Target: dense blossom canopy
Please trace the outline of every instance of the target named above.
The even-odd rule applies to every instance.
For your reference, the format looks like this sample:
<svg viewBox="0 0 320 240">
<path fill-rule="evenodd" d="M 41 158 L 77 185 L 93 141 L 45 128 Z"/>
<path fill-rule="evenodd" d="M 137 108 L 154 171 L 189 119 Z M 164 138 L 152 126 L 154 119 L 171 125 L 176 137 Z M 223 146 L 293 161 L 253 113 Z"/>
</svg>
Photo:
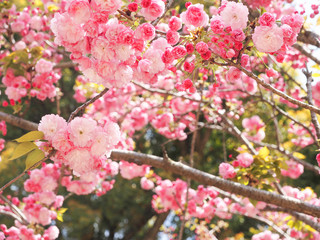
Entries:
<svg viewBox="0 0 320 240">
<path fill-rule="evenodd" d="M 25 171 L 0 189 L 0 213 L 14 218 L 13 226 L 0 225 L 0 239 L 54 240 L 65 233 L 59 231 L 56 221 L 61 221 L 67 199 L 72 195 L 92 195 L 94 199 L 101 198 L 116 186 L 118 179 L 138 180 L 142 189 L 153 194 L 150 204 L 159 221 L 165 212 L 177 216 L 180 222 L 165 230 L 169 239 L 185 239 L 185 229 L 189 228 L 197 239 L 242 239 L 244 235 L 227 236 L 222 233 L 227 227 L 220 223 L 236 221 L 233 216 L 244 216 L 259 221 L 250 230 L 250 238 L 254 240 L 303 239 L 320 239 L 320 200 L 316 190 L 289 179 L 300 179 L 307 173 L 319 178 L 320 153 L 316 157 L 316 150 L 320 148 L 320 126 L 317 115 L 320 111 L 319 56 L 320 38 L 316 33 L 319 29 L 319 4 L 300 5 L 290 0 L 258 1 L 212 1 L 208 3 L 184 3 L 168 0 L 68 0 L 52 1 L 44 0 L 21 9 L 9 1 L 0 2 L 0 76 L 2 83 L 0 130 L 4 136 L 8 133 L 6 122 L 31 132 L 16 139 L 16 148 L 7 157 L 10 144 L 0 138 L 0 148 L 3 152 L 0 165 L 27 155 Z M 43 104 L 54 104 L 54 110 L 38 119 L 39 125 L 26 118 L 32 110 L 36 99 Z M 18 180 L 27 174 L 20 199 L 16 193 L 10 193 L 8 187 L 19 184 Z M 63 87 L 72 84 L 74 91 L 73 100 Z M 153 156 L 154 152 L 161 152 L 161 157 Z M 150 144 L 155 142 L 156 147 L 150 149 Z M 82 105 L 75 107 L 74 101 Z"/>
</svg>

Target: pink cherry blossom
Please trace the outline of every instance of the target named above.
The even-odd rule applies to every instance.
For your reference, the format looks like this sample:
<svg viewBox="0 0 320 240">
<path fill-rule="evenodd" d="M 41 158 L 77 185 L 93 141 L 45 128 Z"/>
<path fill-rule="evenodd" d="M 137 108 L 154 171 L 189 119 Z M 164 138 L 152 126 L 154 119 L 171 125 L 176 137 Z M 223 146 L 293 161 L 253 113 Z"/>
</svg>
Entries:
<svg viewBox="0 0 320 240">
<path fill-rule="evenodd" d="M 196 44 L 196 49 L 199 54 L 205 54 L 208 50 L 209 49 L 207 44 L 205 42 L 201 41 Z"/>
<path fill-rule="evenodd" d="M 227 3 L 224 9 L 220 12 L 221 19 L 226 27 L 230 26 L 233 30 L 238 29 L 242 30 L 242 29 L 246 28 L 248 19 L 249 12 L 247 7 L 241 3 L 231 2 L 227 2 Z"/>
<path fill-rule="evenodd" d="M 140 166 L 135 164 L 136 163 L 129 163 L 125 161 L 121 161 L 120 164 L 120 173 L 123 178 L 128 179 L 132 179 L 136 177 L 142 177 L 147 173 L 148 173 L 150 169 L 149 166 L 145 165 Z"/>
<path fill-rule="evenodd" d="M 180 37 L 179 33 L 175 31 L 169 30 L 166 35 L 168 43 L 171 45 L 174 45 L 178 43 L 180 38 Z"/>
<path fill-rule="evenodd" d="M 108 14 L 112 14 L 118 10 L 122 5 L 122 1 L 120 0 L 92 0 L 90 3 L 91 7 L 95 10 L 99 12 L 100 10 L 101 12 L 104 11 L 108 13 Z"/>
<path fill-rule="evenodd" d="M 171 30 L 174 31 L 179 31 L 177 30 L 181 29 L 182 25 L 182 22 L 180 18 L 173 16 L 172 16 L 169 21 L 168 25 Z"/>
<path fill-rule="evenodd" d="M 222 177 L 226 179 L 233 178 L 237 175 L 236 174 L 235 170 L 232 165 L 231 165 L 228 163 L 221 163 L 219 166 L 219 173 Z"/>
<path fill-rule="evenodd" d="M 186 12 L 181 13 L 181 19 L 184 24 L 189 27 L 193 26 L 194 27 L 198 27 L 205 26 L 208 24 L 209 18 L 208 16 L 203 9 L 205 7 L 201 4 L 194 4 L 196 5 L 191 5 L 188 7 Z"/>
<path fill-rule="evenodd" d="M 287 176 L 291 178 L 295 179 L 299 178 L 302 173 L 304 172 L 304 166 L 292 160 L 288 160 L 290 161 L 286 161 L 288 168 L 287 170 L 281 169 L 281 173 L 283 176 Z"/>
<path fill-rule="evenodd" d="M 145 177 L 142 177 L 140 182 L 141 186 L 141 188 L 145 190 L 149 190 L 154 188 L 154 183 L 150 180 Z"/>
<path fill-rule="evenodd" d="M 250 166 L 253 162 L 254 160 L 252 155 L 248 153 L 242 153 L 237 156 L 237 163 L 241 166 L 246 168 Z"/>
<path fill-rule="evenodd" d="M 73 18 L 76 23 L 81 24 L 79 23 L 84 23 L 88 20 L 89 20 L 91 13 L 90 5 L 89 5 L 88 1 L 82 0 L 73 0 L 70 4 L 68 8 L 68 14 Z"/>
<path fill-rule="evenodd" d="M 52 62 L 42 59 L 40 59 L 35 66 L 35 68 L 36 72 L 41 73 L 51 72 L 53 68 L 53 66 Z"/>
<path fill-rule="evenodd" d="M 214 33 L 218 34 L 222 32 L 225 26 L 224 25 L 220 16 L 213 16 L 211 19 L 210 23 L 210 27 L 213 32 Z"/>
<path fill-rule="evenodd" d="M 53 138 L 60 129 L 63 129 L 67 127 L 67 123 L 62 117 L 52 114 L 48 115 L 43 116 L 39 124 L 38 129 L 38 130 L 43 132 L 45 137 L 45 139 L 50 140 L 54 139 Z"/>
<path fill-rule="evenodd" d="M 51 28 L 52 32 L 56 35 L 55 42 L 58 44 L 74 44 L 83 39 L 85 33 L 84 32 L 80 25 L 75 23 L 71 17 L 67 13 L 59 14 L 61 13 L 56 13 L 54 17 L 51 21 Z"/>
<path fill-rule="evenodd" d="M 149 7 L 143 7 L 141 11 L 140 12 L 145 18 L 148 21 L 152 21 L 159 17 L 163 14 L 165 9 L 165 5 L 163 1 L 159 0 L 151 0 L 150 5 L 147 6 Z"/>
<path fill-rule="evenodd" d="M 71 121 L 68 127 L 68 130 L 70 134 L 70 138 L 74 145 L 76 146 L 83 147 L 87 145 L 93 138 L 95 134 L 96 124 L 95 120 L 77 117 Z"/>
<path fill-rule="evenodd" d="M 145 23 L 143 24 L 138 26 L 138 27 L 135 32 L 135 37 L 144 40 L 152 40 L 155 36 L 155 30 L 154 26 L 149 23 Z"/>
<path fill-rule="evenodd" d="M 267 12 L 265 13 L 259 18 L 259 22 L 261 26 L 265 26 L 272 27 L 275 23 L 275 16 L 274 18 L 273 14 Z"/>
<path fill-rule="evenodd" d="M 280 49 L 283 43 L 283 34 L 282 29 L 275 24 L 271 27 L 267 26 L 260 26 L 256 27 L 252 37 L 254 44 L 258 51 L 267 53 L 271 53 L 275 52 Z"/>
</svg>

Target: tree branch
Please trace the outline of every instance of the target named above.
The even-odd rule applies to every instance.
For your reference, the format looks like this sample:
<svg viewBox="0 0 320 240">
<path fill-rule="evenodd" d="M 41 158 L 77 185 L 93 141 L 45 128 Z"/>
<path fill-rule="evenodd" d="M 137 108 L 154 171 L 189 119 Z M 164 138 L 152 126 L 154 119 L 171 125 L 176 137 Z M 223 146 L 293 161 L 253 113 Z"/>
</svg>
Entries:
<svg viewBox="0 0 320 240">
<path fill-rule="evenodd" d="M 320 46 L 319 35 L 311 31 L 306 31 L 306 30 L 304 31 L 299 33 L 297 39 L 299 41 L 304 43 L 313 45 L 319 48 Z"/>
<path fill-rule="evenodd" d="M 69 122 L 75 118 L 78 113 L 82 110 L 83 110 L 89 105 L 94 102 L 105 94 L 105 93 L 110 89 L 106 88 L 104 90 L 97 95 L 86 102 L 80 106 L 74 111 L 71 114 L 68 120 L 68 122 Z"/>
<path fill-rule="evenodd" d="M 61 62 L 53 66 L 53 69 L 62 68 L 70 68 L 75 67 L 79 65 L 80 64 L 76 63 L 69 61 L 71 62 Z"/>
<path fill-rule="evenodd" d="M 270 84 L 267 83 L 263 80 L 258 77 L 253 73 L 244 68 L 239 64 L 234 63 L 234 62 L 228 59 L 223 59 L 226 61 L 231 65 L 237 68 L 243 72 L 248 76 L 252 78 L 265 88 L 269 90 L 283 98 L 292 103 L 301 107 L 309 110 L 314 112 L 318 114 L 320 114 L 320 109 L 316 107 L 300 101 L 289 96 L 285 93 L 275 88 Z"/>
<path fill-rule="evenodd" d="M 303 46 L 300 45 L 296 43 L 296 45 L 295 43 L 292 47 L 296 49 L 301 52 L 301 53 L 309 58 L 319 65 L 320 65 L 320 60 L 318 59 L 309 52 L 304 49 Z"/>
<path fill-rule="evenodd" d="M 56 153 L 55 149 L 53 152 L 52 150 L 52 152 L 48 154 L 48 156 L 39 161 L 35 163 L 27 169 L 25 170 L 17 176 L 11 180 L 3 186 L 0 189 L 0 193 L 2 194 L 5 189 L 18 180 L 26 174 L 31 170 L 37 167 L 43 162 L 44 162 Z"/>
<path fill-rule="evenodd" d="M 184 164 L 170 160 L 164 162 L 163 158 L 151 155 L 139 153 L 131 151 L 119 150 L 113 150 L 111 154 L 111 159 L 116 160 L 124 160 L 129 162 L 133 162 L 137 164 L 146 164 L 154 167 L 161 168 L 168 171 L 191 179 L 203 184 L 213 186 L 223 190 L 259 201 L 261 201 L 291 210 L 307 214 L 316 217 L 320 217 L 320 207 L 311 204 L 291 197 L 279 195 L 275 193 L 257 189 L 227 180 L 221 178 L 188 166 Z"/>
<path fill-rule="evenodd" d="M 314 104 L 312 96 L 312 81 L 313 83 L 312 73 L 310 72 L 309 71 L 307 66 L 306 65 L 306 70 L 303 70 L 303 72 L 306 77 L 307 96 L 307 100 L 310 105 L 312 105 Z M 315 128 L 316 132 L 317 139 L 320 139 L 320 126 L 316 115 L 314 112 L 310 111 L 311 116 L 311 120 Z"/>
<path fill-rule="evenodd" d="M 314 229 L 320 232 L 320 224 L 314 221 L 308 217 L 303 214 L 291 211 L 284 208 L 274 207 L 268 206 L 263 209 L 259 211 L 261 211 L 281 212 L 287 213 L 295 217 L 296 219 L 301 221 L 310 226 Z"/>
<path fill-rule="evenodd" d="M 26 130 L 33 131 L 31 130 L 36 130 L 38 129 L 38 125 L 37 124 L 30 121 L 28 121 L 10 114 L 5 113 L 0 111 L 0 120 L 3 120 L 10 124 L 21 128 Z"/>
</svg>

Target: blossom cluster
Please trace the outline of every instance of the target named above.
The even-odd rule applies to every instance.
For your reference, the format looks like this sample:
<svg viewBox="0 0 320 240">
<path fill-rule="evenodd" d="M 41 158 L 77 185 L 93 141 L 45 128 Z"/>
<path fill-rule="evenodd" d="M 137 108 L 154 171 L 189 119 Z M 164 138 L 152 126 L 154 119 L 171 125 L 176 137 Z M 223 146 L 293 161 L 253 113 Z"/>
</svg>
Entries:
<svg viewBox="0 0 320 240">
<path fill-rule="evenodd" d="M 134 30 L 130 24 L 119 20 L 115 17 L 108 17 L 115 15 L 122 5 L 122 1 L 109 2 L 80 0 L 82 1 L 72 1 L 66 4 L 64 9 L 57 13 L 51 22 L 51 28 L 55 36 L 55 43 L 62 45 L 71 53 L 71 58 L 80 65 L 80 71 L 93 82 L 109 87 L 113 86 L 118 87 L 124 86 L 133 79 L 141 80 L 149 82 L 156 81 L 157 75 L 165 69 L 165 65 L 161 60 L 162 53 L 166 47 L 170 46 L 165 39 L 159 39 L 153 42 L 151 46 L 141 60 L 141 54 L 147 42 L 155 38 L 155 29 L 153 25 L 147 22 L 140 25 Z M 162 15 L 164 8 L 164 3 L 159 0 L 145 1 L 140 12 L 146 19 L 150 21 Z"/>
<path fill-rule="evenodd" d="M 6 36 L 7 41 L 13 41 L 13 43 L 9 42 L 4 42 L 4 46 L 8 46 L 9 44 L 13 44 L 13 46 L 0 51 L 3 64 L 1 71 L 4 76 L 1 82 L 6 86 L 5 93 L 10 101 L 16 102 L 27 96 L 34 97 L 42 101 L 48 98 L 53 99 L 56 95 L 56 88 L 55 84 L 61 78 L 60 70 L 54 70 L 52 67 L 62 59 L 62 55 L 54 50 L 54 46 L 49 46 L 46 42 L 51 38 L 52 34 L 49 30 L 48 26 L 51 16 L 45 11 L 35 8 L 27 7 L 21 12 L 16 9 L 15 4 L 9 9 L 1 14 L 0 27 L 0 33 Z M 3 101 L 3 106 L 7 105 L 7 101 Z M 3 17 L 8 13 L 10 17 Z"/>
<path fill-rule="evenodd" d="M 57 212 L 61 207 L 64 201 L 64 197 L 60 195 L 56 195 L 54 191 L 58 186 L 58 181 L 60 174 L 60 168 L 58 164 L 43 164 L 41 169 L 35 169 L 29 172 L 30 177 L 24 184 L 24 189 L 28 192 L 34 192 L 26 197 L 24 197 L 21 202 L 17 197 L 11 199 L 12 203 L 21 209 L 21 214 L 30 225 L 29 227 L 16 220 L 15 225 L 9 228 L 2 224 L 0 228 L 2 232 L 0 232 L 0 239 L 23 239 L 38 240 L 43 239 L 52 240 L 58 238 L 59 230 L 56 226 L 50 226 L 45 229 L 45 226 L 51 225 L 52 221 L 57 220 Z M 39 226 L 36 232 L 31 226 Z M 11 213 L 11 209 L 7 207 L 9 209 L 1 209 Z M 0 208 L 2 208 L 1 204 Z"/>
<path fill-rule="evenodd" d="M 254 43 L 256 47 L 260 52 L 273 53 L 277 53 L 277 59 L 279 62 L 283 62 L 283 56 L 288 47 L 293 45 L 297 40 L 297 36 L 303 24 L 304 20 L 300 14 L 296 14 L 286 15 L 281 18 L 281 28 L 276 24 L 276 20 L 273 14 L 266 12 L 259 18 L 259 23 L 260 25 L 255 28 L 252 37 Z"/>
<path fill-rule="evenodd" d="M 119 127 L 117 124 L 110 121 L 104 123 L 103 127 L 98 125 L 94 120 L 81 117 L 77 117 L 68 123 L 61 116 L 50 114 L 52 115 L 45 115 L 41 120 L 38 129 L 44 133 L 44 137 L 48 142 L 57 152 L 54 159 L 56 163 L 62 163 L 67 165 L 73 170 L 74 174 L 79 176 L 93 172 L 94 173 L 103 167 L 105 167 L 106 162 L 105 155 L 110 153 L 110 152 L 118 143 L 120 139 L 120 132 Z"/>
</svg>

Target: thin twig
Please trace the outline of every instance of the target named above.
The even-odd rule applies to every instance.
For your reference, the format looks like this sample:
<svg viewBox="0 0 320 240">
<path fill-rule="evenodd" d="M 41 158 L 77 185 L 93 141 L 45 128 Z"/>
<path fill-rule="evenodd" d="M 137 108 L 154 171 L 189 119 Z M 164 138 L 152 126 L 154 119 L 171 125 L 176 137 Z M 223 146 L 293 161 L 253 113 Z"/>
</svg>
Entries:
<svg viewBox="0 0 320 240">
<path fill-rule="evenodd" d="M 235 63 L 232 61 L 228 59 L 223 59 L 231 65 L 237 68 L 248 76 L 252 78 L 265 88 L 269 90 L 283 98 L 288 101 L 303 108 L 307 109 L 314 112 L 318 114 L 320 114 L 320 110 L 319 108 L 306 103 L 300 101 L 289 96 L 285 93 L 277 89 L 270 84 L 266 83 L 265 81 L 261 79 L 253 73 L 244 68 L 239 64 Z"/>
<path fill-rule="evenodd" d="M 43 162 L 44 162 L 48 159 L 55 154 L 56 151 L 52 151 L 48 156 L 39 161 L 35 163 L 27 169 L 25 170 L 13 179 L 11 180 L 3 186 L 0 189 L 0 193 L 3 193 L 4 190 L 12 184 L 18 180 L 26 174 L 31 170 L 37 167 Z"/>
<path fill-rule="evenodd" d="M 312 105 L 314 104 L 312 96 L 312 83 L 313 81 L 312 74 L 309 70 L 307 66 L 306 65 L 306 70 L 303 70 L 303 72 L 306 77 L 307 81 L 306 80 L 307 92 L 307 99 L 309 104 Z M 317 118 L 316 114 L 314 112 L 310 111 L 311 116 L 311 120 L 314 126 L 316 131 L 317 139 L 320 139 L 320 125 Z"/>
<path fill-rule="evenodd" d="M 309 52 L 303 48 L 304 47 L 300 45 L 296 43 L 296 44 L 293 45 L 292 47 L 293 47 L 299 51 L 304 55 L 311 59 L 312 60 L 319 65 L 320 65 L 320 60 L 313 55 Z"/>
<path fill-rule="evenodd" d="M 159 17 L 152 22 L 150 23 L 154 26 L 156 26 L 160 20 L 164 17 L 166 13 L 171 7 L 174 2 L 174 0 L 168 0 L 168 1 L 165 7 L 164 13 Z"/>
<path fill-rule="evenodd" d="M 68 120 L 68 122 L 69 122 L 75 118 L 78 113 L 82 110 L 83 110 L 89 105 L 94 102 L 105 94 L 109 89 L 107 88 L 105 88 L 102 92 L 97 95 L 80 106 L 74 111 L 71 114 Z"/>
</svg>

